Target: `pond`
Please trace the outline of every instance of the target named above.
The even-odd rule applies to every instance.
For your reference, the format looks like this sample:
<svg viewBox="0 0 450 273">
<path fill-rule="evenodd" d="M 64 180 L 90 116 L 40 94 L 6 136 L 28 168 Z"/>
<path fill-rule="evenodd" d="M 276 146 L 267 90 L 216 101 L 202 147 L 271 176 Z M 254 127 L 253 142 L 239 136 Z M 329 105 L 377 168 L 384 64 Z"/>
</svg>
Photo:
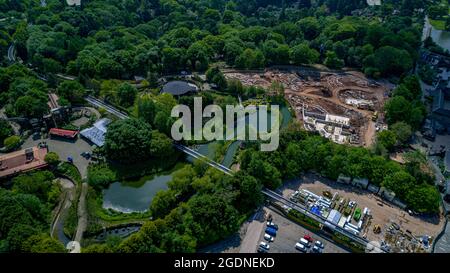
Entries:
<svg viewBox="0 0 450 273">
<path fill-rule="evenodd" d="M 229 145 L 226 152 L 223 161 L 220 163 L 226 167 L 230 167 L 233 161 L 234 156 L 240 145 L 243 141 L 235 141 Z M 217 141 L 213 141 L 205 144 L 197 145 L 196 150 L 200 153 L 206 156 L 211 159 L 215 160 L 214 159 L 215 152 L 217 148 Z M 282 114 L 281 128 L 285 128 L 289 123 L 292 120 L 292 116 L 287 106 L 282 106 L 280 109 L 281 116 Z M 249 121 L 249 117 L 258 114 L 255 112 L 245 117 L 246 123 Z M 270 129 L 270 115 L 268 115 L 268 126 Z M 189 156 L 187 160 L 193 162 L 193 158 Z"/>
<path fill-rule="evenodd" d="M 429 34 L 434 42 L 440 46 L 445 49 L 450 50 L 450 32 L 446 31 L 439 30 L 435 29 L 429 22 L 427 17 L 424 25 L 423 38 L 425 38 Z"/>
<path fill-rule="evenodd" d="M 143 177 L 136 181 L 129 181 L 117 182 L 110 184 L 108 188 L 103 191 L 103 208 L 110 209 L 124 213 L 143 212 L 147 211 L 153 199 L 157 192 L 168 189 L 168 184 L 172 179 L 173 172 L 181 168 L 184 164 L 179 163 L 171 172 L 161 173 L 156 175 Z"/>
</svg>

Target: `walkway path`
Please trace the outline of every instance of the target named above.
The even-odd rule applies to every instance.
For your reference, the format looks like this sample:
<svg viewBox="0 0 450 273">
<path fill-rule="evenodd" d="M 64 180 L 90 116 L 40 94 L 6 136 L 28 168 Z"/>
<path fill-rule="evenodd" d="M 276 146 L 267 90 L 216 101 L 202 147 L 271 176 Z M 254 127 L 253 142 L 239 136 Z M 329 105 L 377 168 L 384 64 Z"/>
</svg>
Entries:
<svg viewBox="0 0 450 273">
<path fill-rule="evenodd" d="M 88 188 L 88 184 L 87 183 L 83 183 L 82 185 L 79 202 L 78 203 L 78 222 L 77 229 L 74 241 L 81 242 L 83 235 L 84 231 L 86 230 L 87 224 L 87 220 L 86 201 L 86 197 Z"/>
<path fill-rule="evenodd" d="M 62 188 L 62 193 L 63 197 L 58 206 L 56 210 L 56 214 L 52 222 L 50 235 L 53 237 L 57 237 L 59 240 L 65 244 L 70 240 L 64 235 L 63 227 L 64 229 L 64 220 L 67 215 L 68 210 L 71 206 L 76 195 L 76 188 L 74 182 L 68 179 L 64 178 L 58 178 L 59 182 Z"/>
<path fill-rule="evenodd" d="M 450 253 L 450 226 L 447 221 L 445 232 L 436 242 L 434 248 L 434 253 Z"/>
</svg>

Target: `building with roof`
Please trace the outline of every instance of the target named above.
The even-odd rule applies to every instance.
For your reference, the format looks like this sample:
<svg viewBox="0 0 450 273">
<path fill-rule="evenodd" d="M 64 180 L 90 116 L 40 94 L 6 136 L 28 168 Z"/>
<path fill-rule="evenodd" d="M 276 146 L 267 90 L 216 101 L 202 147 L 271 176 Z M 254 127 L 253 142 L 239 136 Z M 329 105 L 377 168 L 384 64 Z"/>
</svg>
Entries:
<svg viewBox="0 0 450 273">
<path fill-rule="evenodd" d="M 63 138 L 74 139 L 77 137 L 78 133 L 78 131 L 72 130 L 68 130 L 57 128 L 51 128 L 49 131 L 50 136 L 62 137 Z"/>
<path fill-rule="evenodd" d="M 47 147 L 33 147 L 18 151 L 17 151 L 0 156 L 0 178 L 3 178 L 19 174 L 27 171 L 34 170 L 46 167 L 45 157 L 48 152 Z"/>
<path fill-rule="evenodd" d="M 105 137 L 107 130 L 108 125 L 112 122 L 110 121 L 112 120 L 105 118 L 98 120 L 92 127 L 85 129 L 80 132 L 80 135 L 87 139 L 91 142 L 99 147 L 101 147 L 104 145 Z"/>
<path fill-rule="evenodd" d="M 341 220 L 342 215 L 339 211 L 332 209 L 334 210 L 331 210 L 327 218 L 327 221 L 336 225 L 338 225 L 340 218 Z"/>
<path fill-rule="evenodd" d="M 169 93 L 175 96 L 179 96 L 197 92 L 199 89 L 196 85 L 185 81 L 170 81 L 164 85 L 161 92 L 164 93 Z"/>
</svg>

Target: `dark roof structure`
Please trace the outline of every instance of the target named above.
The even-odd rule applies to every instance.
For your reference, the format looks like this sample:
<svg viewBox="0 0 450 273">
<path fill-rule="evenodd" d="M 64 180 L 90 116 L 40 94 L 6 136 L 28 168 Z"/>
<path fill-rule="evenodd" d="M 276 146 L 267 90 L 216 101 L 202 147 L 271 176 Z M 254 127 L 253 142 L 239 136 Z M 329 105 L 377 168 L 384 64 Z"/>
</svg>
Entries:
<svg viewBox="0 0 450 273">
<path fill-rule="evenodd" d="M 182 81 L 172 81 L 165 84 L 162 89 L 162 93 L 169 93 L 176 96 L 183 95 L 193 92 L 197 92 L 198 91 L 198 87 L 194 84 L 188 82 Z"/>
</svg>

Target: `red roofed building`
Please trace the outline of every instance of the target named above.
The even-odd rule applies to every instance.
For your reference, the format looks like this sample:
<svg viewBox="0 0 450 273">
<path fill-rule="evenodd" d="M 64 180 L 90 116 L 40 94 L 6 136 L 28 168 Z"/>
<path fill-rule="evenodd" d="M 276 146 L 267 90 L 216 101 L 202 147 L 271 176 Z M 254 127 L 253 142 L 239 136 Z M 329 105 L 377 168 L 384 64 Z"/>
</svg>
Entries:
<svg viewBox="0 0 450 273">
<path fill-rule="evenodd" d="M 55 136 L 67 138 L 72 139 L 76 138 L 77 134 L 78 136 L 78 131 L 61 129 L 57 128 L 51 128 L 49 132 L 50 135 Z"/>
<path fill-rule="evenodd" d="M 45 161 L 45 157 L 48 152 L 46 147 L 39 148 L 37 147 L 33 147 L 22 150 L 6 154 L 0 156 L 0 178 L 6 177 L 19 174 L 27 171 L 39 169 L 47 166 L 47 163 Z"/>
</svg>

